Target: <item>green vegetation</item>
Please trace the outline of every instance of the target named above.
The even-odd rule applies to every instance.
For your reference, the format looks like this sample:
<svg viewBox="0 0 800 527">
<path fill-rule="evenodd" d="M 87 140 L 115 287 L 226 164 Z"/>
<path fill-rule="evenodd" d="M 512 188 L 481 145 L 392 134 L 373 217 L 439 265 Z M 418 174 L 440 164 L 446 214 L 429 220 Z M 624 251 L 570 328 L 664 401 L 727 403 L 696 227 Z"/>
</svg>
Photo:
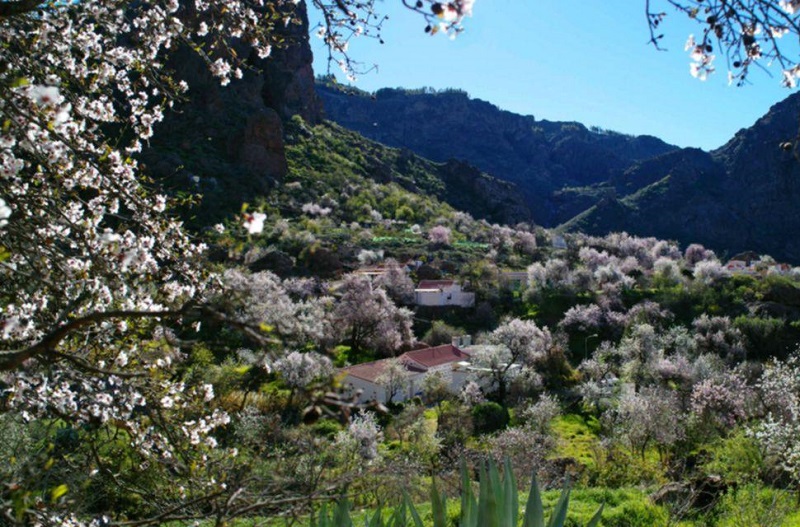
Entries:
<svg viewBox="0 0 800 527">
<path fill-rule="evenodd" d="M 545 509 L 539 487 L 534 476 L 525 504 L 525 510 L 519 515 L 520 498 L 515 478 L 508 458 L 505 459 L 502 481 L 496 465 L 491 460 L 486 468 L 481 464 L 478 497 L 474 495 L 471 482 L 465 464 L 461 468 L 461 486 L 460 508 L 457 514 L 457 524 L 462 527 L 516 527 L 521 522 L 522 527 L 545 527 Z M 399 506 L 394 509 L 385 521 L 383 512 L 380 508 L 365 516 L 367 527 L 405 527 L 409 522 L 416 527 L 448 527 L 454 511 L 448 509 L 445 496 L 440 493 L 434 481 L 431 488 L 430 514 L 421 515 L 405 493 Z M 552 507 L 547 527 L 564 527 L 568 525 L 595 527 L 600 520 L 604 505 L 600 505 L 586 523 L 568 516 L 570 490 L 565 487 Z M 343 498 L 330 512 L 324 505 L 316 522 L 312 522 L 312 527 L 350 527 L 354 525 L 347 500 Z M 424 521 L 429 515 L 430 521 Z"/>
</svg>

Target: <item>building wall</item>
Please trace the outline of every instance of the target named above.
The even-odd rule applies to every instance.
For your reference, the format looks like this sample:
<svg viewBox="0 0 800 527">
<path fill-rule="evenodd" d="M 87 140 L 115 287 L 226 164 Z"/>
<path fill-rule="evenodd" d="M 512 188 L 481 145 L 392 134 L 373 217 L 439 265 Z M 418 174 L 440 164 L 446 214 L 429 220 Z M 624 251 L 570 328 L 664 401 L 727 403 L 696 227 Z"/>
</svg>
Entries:
<svg viewBox="0 0 800 527">
<path fill-rule="evenodd" d="M 421 394 L 425 376 L 439 372 L 447 383 L 453 393 L 458 393 L 468 381 L 468 371 L 454 369 L 454 363 L 448 363 L 430 368 L 427 372 L 412 376 L 406 389 L 395 394 L 394 402 L 402 402 Z M 372 401 L 376 401 L 382 404 L 387 403 L 387 394 L 385 388 L 366 380 L 347 375 L 343 381 L 343 386 L 347 387 L 347 393 L 352 395 L 358 390 L 362 390 L 358 403 L 366 403 Z"/>
<path fill-rule="evenodd" d="M 374 383 L 363 379 L 347 375 L 342 383 L 347 389 L 347 393 L 351 395 L 358 390 L 362 390 L 358 400 L 359 404 L 374 401 L 384 404 L 388 402 L 387 398 L 388 394 L 385 388 Z M 407 386 L 395 393 L 393 402 L 402 402 L 412 398 L 421 390 L 422 382 L 425 374 L 418 374 L 411 377 Z"/>
<path fill-rule="evenodd" d="M 347 393 L 351 395 L 355 393 L 358 389 L 363 391 L 359 397 L 358 402 L 363 403 L 374 400 L 380 403 L 386 403 L 386 391 L 384 388 L 363 379 L 347 375 L 342 383 L 347 389 L 348 387 Z"/>
<path fill-rule="evenodd" d="M 415 302 L 417 305 L 430 306 L 448 306 L 471 307 L 475 305 L 475 294 L 460 291 L 460 287 L 458 291 L 448 290 L 443 291 L 439 290 L 415 290 Z"/>
</svg>

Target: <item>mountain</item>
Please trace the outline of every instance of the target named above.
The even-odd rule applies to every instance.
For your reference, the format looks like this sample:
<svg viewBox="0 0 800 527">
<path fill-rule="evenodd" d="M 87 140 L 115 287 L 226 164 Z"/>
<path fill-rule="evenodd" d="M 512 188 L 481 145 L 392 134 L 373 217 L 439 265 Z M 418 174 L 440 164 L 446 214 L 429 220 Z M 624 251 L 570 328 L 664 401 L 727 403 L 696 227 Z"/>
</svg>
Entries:
<svg viewBox="0 0 800 527">
<path fill-rule="evenodd" d="M 505 112 L 484 101 L 470 99 L 464 91 L 447 91 L 384 89 L 372 94 L 338 87 L 328 82 L 318 82 L 317 89 L 329 118 L 379 142 L 411 149 L 431 159 L 461 158 L 495 176 L 518 184 L 537 223 L 566 230 L 598 234 L 624 230 L 634 234 L 674 239 L 685 244 L 697 242 L 726 254 L 752 249 L 787 261 L 800 262 L 800 216 L 794 211 L 800 195 L 800 165 L 797 151 L 783 146 L 798 136 L 799 93 L 775 105 L 751 127 L 740 131 L 726 145 L 712 152 L 677 148 L 650 136 L 633 137 L 569 122 L 551 122 Z"/>
<path fill-rule="evenodd" d="M 189 192 L 203 195 L 203 200 L 193 210 L 192 226 L 203 227 L 220 221 L 239 211 L 242 204 L 270 194 L 289 176 L 293 166 L 286 157 L 291 154 L 293 119 L 298 118 L 311 127 L 323 121 L 322 101 L 315 92 L 305 1 L 285 7 L 293 11 L 297 22 L 281 28 L 284 45 L 275 48 L 269 58 L 261 59 L 243 43 L 231 42 L 240 57 L 246 57 L 249 66 L 242 78 L 223 88 L 210 74 L 206 64 L 190 49 L 177 49 L 168 64 L 191 88 L 184 103 L 177 106 L 156 128 L 151 144 L 139 157 L 144 170 L 161 186 L 175 194 Z M 359 173 L 383 183 L 395 181 L 406 189 L 427 194 L 477 217 L 508 224 L 530 220 L 530 212 L 515 185 L 492 177 L 464 161 L 431 162 L 408 150 L 394 151 L 332 125 L 327 132 L 334 144 L 344 144 Z"/>
<path fill-rule="evenodd" d="M 495 223 L 512 224 L 530 221 L 530 213 L 514 184 L 497 179 L 462 161 L 451 160 L 443 163 L 432 162 L 405 149 L 390 148 L 330 122 L 326 122 L 314 127 L 309 126 L 301 119 L 295 118 L 288 121 L 285 128 L 289 169 L 288 179 L 296 180 L 302 178 L 306 187 L 313 186 L 317 195 L 323 191 L 329 195 L 342 194 L 344 188 L 365 179 L 380 184 L 397 186 L 426 200 L 436 200 L 446 203 L 455 209 Z M 320 196 L 309 196 L 316 199 Z"/>
<path fill-rule="evenodd" d="M 676 239 L 685 243 L 696 241 L 731 254 L 751 249 L 793 262 L 800 262 L 800 218 L 796 210 L 800 197 L 800 164 L 797 151 L 784 144 L 797 136 L 800 111 L 800 94 L 794 94 L 774 106 L 751 127 L 740 131 L 725 145 L 710 153 L 686 149 L 637 164 L 604 185 L 613 189 L 617 197 L 600 201 L 563 225 L 563 229 L 597 233 L 620 230 Z"/>
<path fill-rule="evenodd" d="M 497 177 L 517 184 L 531 208 L 534 220 L 545 226 L 555 225 L 572 216 L 562 217 L 558 204 L 553 201 L 553 193 L 565 187 L 584 186 L 604 181 L 635 163 L 677 149 L 658 139 L 648 136 L 635 137 L 587 127 L 577 122 L 553 122 L 503 111 L 488 102 L 470 98 L 465 92 L 454 90 L 435 92 L 423 90 L 380 89 L 374 95 L 351 89 L 344 89 L 328 81 L 317 84 L 317 92 L 321 98 L 328 118 L 373 140 L 392 146 L 406 148 L 435 161 L 462 159 Z"/>
</svg>

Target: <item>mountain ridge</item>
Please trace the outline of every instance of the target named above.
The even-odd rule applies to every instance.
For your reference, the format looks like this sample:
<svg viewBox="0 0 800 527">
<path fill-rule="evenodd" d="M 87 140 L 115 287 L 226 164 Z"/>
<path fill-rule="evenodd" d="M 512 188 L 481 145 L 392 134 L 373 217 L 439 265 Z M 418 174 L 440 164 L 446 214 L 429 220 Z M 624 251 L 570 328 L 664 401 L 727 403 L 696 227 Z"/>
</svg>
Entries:
<svg viewBox="0 0 800 527">
<path fill-rule="evenodd" d="M 317 89 L 330 119 L 369 138 L 394 147 L 407 148 L 427 158 L 441 162 L 452 158 L 464 160 L 497 177 L 516 183 L 527 200 L 537 223 L 548 226 L 560 223 L 549 197 L 552 192 L 565 186 L 583 186 L 603 181 L 636 160 L 645 159 L 677 148 L 651 136 L 634 137 L 607 131 L 594 131 L 577 122 L 554 122 L 508 112 L 480 99 L 470 99 L 466 93 L 456 90 L 446 90 L 434 93 L 419 90 L 408 92 L 398 89 L 382 89 L 371 95 L 318 83 Z"/>
<path fill-rule="evenodd" d="M 435 160 L 450 157 L 463 159 L 500 179 L 517 183 L 537 223 L 565 231 L 580 230 L 592 235 L 624 230 L 634 234 L 674 239 L 685 244 L 697 242 L 730 254 L 750 249 L 795 262 L 800 261 L 800 242 L 791 234 L 800 228 L 800 219 L 795 219 L 794 204 L 800 193 L 800 163 L 795 152 L 785 150 L 785 142 L 797 137 L 800 97 L 797 93 L 778 103 L 750 127 L 739 130 L 727 143 L 712 151 L 676 147 L 651 136 L 631 136 L 584 126 L 574 122 L 553 122 L 514 114 L 455 90 L 445 91 L 385 89 L 369 94 L 317 82 L 317 91 L 325 107 L 327 117 L 376 141 L 410 149 Z"/>
</svg>

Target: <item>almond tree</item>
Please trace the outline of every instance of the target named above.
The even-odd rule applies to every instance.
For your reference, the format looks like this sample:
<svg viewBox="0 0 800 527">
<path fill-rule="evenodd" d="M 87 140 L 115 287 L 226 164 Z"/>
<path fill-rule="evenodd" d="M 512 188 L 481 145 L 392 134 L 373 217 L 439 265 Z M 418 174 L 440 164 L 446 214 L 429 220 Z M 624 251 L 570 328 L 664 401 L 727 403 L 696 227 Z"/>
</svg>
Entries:
<svg viewBox="0 0 800 527">
<path fill-rule="evenodd" d="M 366 349 L 374 350 L 388 356 L 402 345 L 413 342 L 411 310 L 396 307 L 383 288 L 374 286 L 367 276 L 352 274 L 345 277 L 339 290 L 341 296 L 333 312 L 332 319 L 341 339 L 349 345 L 356 356 Z"/>
<path fill-rule="evenodd" d="M 767 414 L 765 419 L 760 423 L 751 427 L 750 432 L 777 461 L 779 465 L 796 483 L 800 481 L 800 356 L 796 353 L 784 361 L 776 361 L 767 368 L 758 386 Z"/>
<path fill-rule="evenodd" d="M 230 36 L 249 44 L 257 55 L 266 57 L 275 43 L 272 29 L 282 20 L 246 1 L 180 3 L 175 0 L 138 3 L 124 1 L 38 2 L 0 2 L 0 122 L 0 210 L 0 366 L 7 407 L 28 422 L 41 425 L 56 419 L 81 437 L 83 450 L 72 453 L 72 460 L 84 463 L 77 470 L 105 478 L 116 469 L 103 455 L 89 456 L 99 434 L 125 434 L 132 462 L 160 476 L 170 473 L 186 478 L 188 467 L 206 468 L 228 464 L 234 456 L 218 446 L 212 432 L 231 420 L 225 412 L 207 405 L 215 396 L 210 386 L 186 386 L 173 374 L 184 356 L 174 329 L 207 320 L 228 321 L 229 317 L 209 304 L 225 287 L 200 266 L 204 246 L 193 240 L 168 210 L 172 200 L 143 184 L 135 157 L 169 107 L 189 90 L 163 67 L 170 49 L 187 44 L 203 56 L 212 74 L 224 84 L 241 75 L 243 64 L 232 53 Z M 58 480 L 43 489 L 32 460 L 28 479 L 19 471 L 0 492 L 0 507 L 6 520 L 47 525 L 77 523 L 74 513 L 85 512 L 70 505 L 77 490 Z M 187 505 L 225 494 L 224 481 L 200 477 L 187 479 L 192 485 L 162 495 L 139 489 L 153 522 L 191 513 Z M 230 319 L 254 338 L 263 339 L 263 332 Z M 130 485 L 126 473 L 115 480 L 117 485 Z"/>
<path fill-rule="evenodd" d="M 385 263 L 385 273 L 376 278 L 376 284 L 384 288 L 392 300 L 399 305 L 408 305 L 413 303 L 414 299 L 414 283 L 404 268 L 394 259 L 387 259 Z"/>
<path fill-rule="evenodd" d="M 386 364 L 380 375 L 377 377 L 375 382 L 386 390 L 386 402 L 393 402 L 396 396 L 408 388 L 408 384 L 412 374 L 406 367 L 400 358 L 391 358 L 386 360 Z"/>
<path fill-rule="evenodd" d="M 535 363 L 544 357 L 553 344 L 552 336 L 547 327 L 540 328 L 532 321 L 525 321 L 518 319 L 513 319 L 498 327 L 489 337 L 490 345 L 478 346 L 472 355 L 473 368 L 477 376 L 488 379 L 492 386 L 496 386 L 498 402 L 505 404 L 510 382 L 521 375 L 537 378 L 535 371 Z"/>
<path fill-rule="evenodd" d="M 639 453 L 644 460 L 648 445 L 655 444 L 662 456 L 673 445 L 685 436 L 685 426 L 677 395 L 670 390 L 659 388 L 646 388 L 639 392 L 628 391 L 621 396 L 613 420 L 614 429 L 629 445 L 632 451 Z"/>
</svg>

